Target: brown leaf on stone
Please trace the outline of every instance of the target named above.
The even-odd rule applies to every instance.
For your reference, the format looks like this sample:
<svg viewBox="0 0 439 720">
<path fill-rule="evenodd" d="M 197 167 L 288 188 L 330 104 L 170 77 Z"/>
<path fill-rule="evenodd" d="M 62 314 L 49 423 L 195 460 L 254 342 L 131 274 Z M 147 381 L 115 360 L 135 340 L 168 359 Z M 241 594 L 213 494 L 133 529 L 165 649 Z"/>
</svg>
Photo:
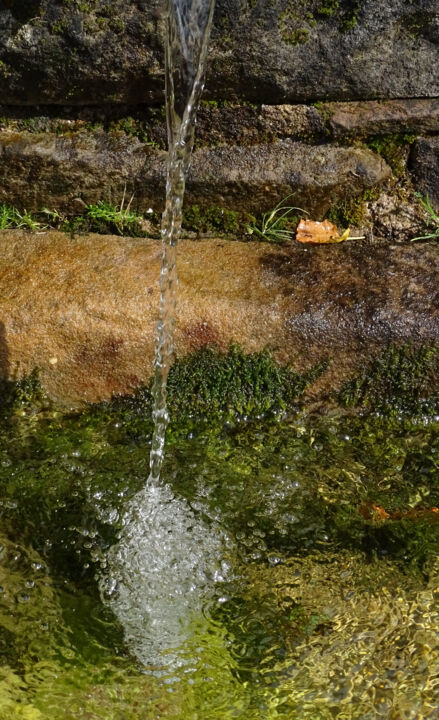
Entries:
<svg viewBox="0 0 439 720">
<path fill-rule="evenodd" d="M 319 244 L 337 243 L 347 238 L 343 237 L 340 237 L 336 226 L 327 220 L 322 221 L 322 222 L 305 219 L 301 219 L 298 225 L 296 233 L 296 238 L 300 243 Z"/>
<path fill-rule="evenodd" d="M 296 238 L 300 243 L 317 244 L 323 244 L 338 243 L 347 239 L 349 235 L 349 231 L 346 231 L 341 237 L 339 234 L 336 226 L 327 220 L 321 222 L 304 219 L 301 219 L 298 225 L 296 233 Z"/>
</svg>

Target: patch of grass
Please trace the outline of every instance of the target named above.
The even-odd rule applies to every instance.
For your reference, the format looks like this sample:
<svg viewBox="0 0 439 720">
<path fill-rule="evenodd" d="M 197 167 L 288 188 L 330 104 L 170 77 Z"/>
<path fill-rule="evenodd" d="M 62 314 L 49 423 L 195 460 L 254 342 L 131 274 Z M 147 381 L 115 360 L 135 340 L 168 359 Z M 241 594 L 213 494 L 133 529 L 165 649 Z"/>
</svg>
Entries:
<svg viewBox="0 0 439 720">
<path fill-rule="evenodd" d="M 31 213 L 30 213 L 25 210 L 21 212 L 16 208 L 10 207 L 3 203 L 0 207 L 0 230 L 11 229 L 26 229 L 33 232 L 45 229 L 46 226 L 43 225 L 34 218 Z"/>
<path fill-rule="evenodd" d="M 435 239 L 439 239 L 439 216 L 433 208 L 428 194 L 425 199 L 419 194 L 417 194 L 420 203 L 427 212 L 429 214 L 429 218 L 427 220 L 427 225 L 432 228 L 432 232 L 426 234 L 422 236 L 418 236 L 412 239 L 412 241 L 426 240 Z"/>
<path fill-rule="evenodd" d="M 101 200 L 96 204 L 87 205 L 86 216 L 91 222 L 92 228 L 98 228 L 97 232 L 116 232 L 122 236 L 128 232 L 132 233 L 141 230 L 141 224 L 142 218 L 135 213 L 130 209 L 133 197 L 132 196 L 126 207 L 124 207 L 125 193 L 121 203 L 119 207 Z"/>
<path fill-rule="evenodd" d="M 358 377 L 345 383 L 338 396 L 338 401 L 342 406 L 353 407 L 385 415 L 400 414 L 429 414 L 437 412 L 439 399 L 439 385 L 438 381 L 439 363 L 439 348 L 433 344 L 416 347 L 409 345 L 391 345 L 369 363 Z"/>
<path fill-rule="evenodd" d="M 274 209 L 263 214 L 259 225 L 256 222 L 247 224 L 247 231 L 249 235 L 256 235 L 257 239 L 263 240 L 272 243 L 283 243 L 293 238 L 295 233 L 295 227 L 299 219 L 297 212 L 308 214 L 306 210 L 296 207 L 284 204 L 293 196 L 289 195 L 278 203 Z"/>
</svg>

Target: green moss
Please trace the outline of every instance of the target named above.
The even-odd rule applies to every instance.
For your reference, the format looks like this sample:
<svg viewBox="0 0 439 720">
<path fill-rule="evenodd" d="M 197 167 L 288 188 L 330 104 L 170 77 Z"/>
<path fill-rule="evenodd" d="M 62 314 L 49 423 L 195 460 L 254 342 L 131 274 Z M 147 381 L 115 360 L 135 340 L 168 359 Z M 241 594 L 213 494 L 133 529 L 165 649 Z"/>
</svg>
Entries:
<svg viewBox="0 0 439 720">
<path fill-rule="evenodd" d="M 381 191 L 381 186 L 375 186 L 364 191 L 362 194 L 346 198 L 339 204 L 330 208 L 327 214 L 327 219 L 333 223 L 340 227 L 346 228 L 351 226 L 358 227 L 362 225 L 365 219 L 365 215 L 367 208 L 367 203 L 375 201 L 380 197 Z"/>
<path fill-rule="evenodd" d="M 415 40 L 419 38 L 425 38 L 435 40 L 435 30 L 437 22 L 437 13 L 425 11 L 419 11 L 407 15 L 402 18 L 402 26 L 411 38 Z"/>
<path fill-rule="evenodd" d="M 363 0 L 353 0 L 351 7 L 348 8 L 344 14 L 340 22 L 340 32 L 347 32 L 354 28 L 357 25 L 358 21 L 357 17 L 362 5 Z"/>
<path fill-rule="evenodd" d="M 0 407 L 3 410 L 13 411 L 25 409 L 37 409 L 41 408 L 42 404 L 47 404 L 48 400 L 40 382 L 38 369 L 34 369 L 30 374 L 20 379 L 0 379 Z"/>
<path fill-rule="evenodd" d="M 62 34 L 66 31 L 68 26 L 68 22 L 66 18 L 64 17 L 54 22 L 51 26 L 51 30 L 53 34 Z"/>
<path fill-rule="evenodd" d="M 156 149 L 164 149 L 164 144 L 156 140 L 150 136 L 148 124 L 141 120 L 136 119 L 130 116 L 119 118 L 119 119 L 110 121 L 110 123 L 101 126 L 103 127 L 111 132 L 122 132 L 129 136 L 136 137 L 145 144 Z"/>
<path fill-rule="evenodd" d="M 307 3 L 303 0 L 298 0 L 289 4 L 286 10 L 279 15 L 278 26 L 281 37 L 284 43 L 288 45 L 297 45 L 304 44 L 309 41 L 310 33 L 310 28 L 314 28 L 316 23 L 312 13 L 307 10 Z"/>
<path fill-rule="evenodd" d="M 215 206 L 202 207 L 196 204 L 183 208 L 183 228 L 187 230 L 193 231 L 201 234 L 206 233 L 215 233 L 236 235 L 244 232 L 244 226 L 247 215 L 242 213 Z"/>
<path fill-rule="evenodd" d="M 385 135 L 378 135 L 367 139 L 365 143 L 368 147 L 382 156 L 392 169 L 393 173 L 398 177 L 404 174 L 406 167 L 406 162 L 408 154 L 408 148 L 416 139 L 416 135 L 400 133 Z"/>
<path fill-rule="evenodd" d="M 366 411 L 381 413 L 386 415 L 396 413 L 412 414 L 437 413 L 439 405 L 439 348 L 434 345 L 426 345 L 419 347 L 408 345 L 391 345 L 369 364 L 359 376 L 345 384 L 338 396 L 339 403 L 344 406 L 361 408 Z"/>
<path fill-rule="evenodd" d="M 321 0 L 318 4 L 316 8 L 315 12 L 317 16 L 326 16 L 328 17 L 333 15 L 338 9 L 340 4 L 338 0 Z"/>
<path fill-rule="evenodd" d="M 250 418 L 286 410 L 295 406 L 308 386 L 316 380 L 327 368 L 328 362 L 319 363 L 303 373 L 298 373 L 287 367 L 277 364 L 269 351 L 246 354 L 238 345 L 232 345 L 225 354 L 213 346 L 205 346 L 193 353 L 176 361 L 170 371 L 168 381 L 168 404 L 172 423 L 177 426 L 190 420 L 202 420 L 211 423 L 236 420 L 243 417 Z M 149 417 L 151 406 L 150 386 L 142 386 L 134 395 L 115 399 L 112 404 L 113 409 L 125 410 Z"/>
<path fill-rule="evenodd" d="M 299 45 L 304 44 L 308 42 L 310 33 L 307 28 L 299 28 L 289 33 L 283 33 L 282 37 L 285 43 L 291 45 Z"/>
</svg>

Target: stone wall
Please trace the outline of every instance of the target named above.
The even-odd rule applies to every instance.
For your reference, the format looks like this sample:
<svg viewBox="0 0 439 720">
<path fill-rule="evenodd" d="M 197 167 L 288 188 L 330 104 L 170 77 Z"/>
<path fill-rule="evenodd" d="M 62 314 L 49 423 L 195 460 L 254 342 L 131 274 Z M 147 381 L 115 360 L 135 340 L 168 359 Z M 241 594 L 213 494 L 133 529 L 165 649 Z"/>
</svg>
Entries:
<svg viewBox="0 0 439 720">
<path fill-rule="evenodd" d="M 306 103 L 324 100 L 433 97 L 439 95 L 439 75 L 435 70 L 439 64 L 439 13 L 437 0 L 279 0 L 217 0 L 206 87 L 206 98 L 269 103 Z M 4 104 L 23 105 L 58 104 L 159 103 L 163 97 L 162 0 L 2 0 L 0 7 L 0 96 Z"/>
<path fill-rule="evenodd" d="M 295 203 L 319 220 L 330 210 L 344 222 L 380 238 L 407 240 L 421 232 L 425 216 L 414 195 L 417 190 L 439 208 L 439 6 L 434 0 L 217 0 L 204 99 L 199 115 L 197 146 L 187 189 L 187 202 L 255 213 L 266 211 L 293 191 Z M 166 135 L 163 108 L 163 0 L 2 0 L 0 8 L 0 202 L 35 211 L 44 206 L 71 214 L 100 198 L 118 203 L 125 192 L 134 193 L 134 205 L 139 211 L 162 206 L 164 190 L 164 155 Z M 352 197 L 359 200 L 353 212 Z M 381 192 L 368 192 L 377 185 Z"/>
</svg>

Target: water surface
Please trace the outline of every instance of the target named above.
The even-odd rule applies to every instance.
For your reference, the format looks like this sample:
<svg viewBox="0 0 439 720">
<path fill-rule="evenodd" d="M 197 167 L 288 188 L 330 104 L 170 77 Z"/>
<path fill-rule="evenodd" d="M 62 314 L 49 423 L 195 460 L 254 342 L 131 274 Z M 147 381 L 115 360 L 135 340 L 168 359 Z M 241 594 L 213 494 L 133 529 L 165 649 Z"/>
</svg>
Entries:
<svg viewBox="0 0 439 720">
<path fill-rule="evenodd" d="M 171 718 L 191 719 L 341 718 L 435 718 L 439 709 L 438 513 L 439 499 L 439 423 L 345 417 L 291 417 L 205 429 L 196 425 L 171 432 L 162 476 L 169 489 L 144 490 L 149 470 L 145 448 L 151 440 L 151 422 L 145 417 L 106 410 L 63 417 L 49 410 L 4 418 L 1 429 L 0 580 L 0 718 Z"/>
</svg>

